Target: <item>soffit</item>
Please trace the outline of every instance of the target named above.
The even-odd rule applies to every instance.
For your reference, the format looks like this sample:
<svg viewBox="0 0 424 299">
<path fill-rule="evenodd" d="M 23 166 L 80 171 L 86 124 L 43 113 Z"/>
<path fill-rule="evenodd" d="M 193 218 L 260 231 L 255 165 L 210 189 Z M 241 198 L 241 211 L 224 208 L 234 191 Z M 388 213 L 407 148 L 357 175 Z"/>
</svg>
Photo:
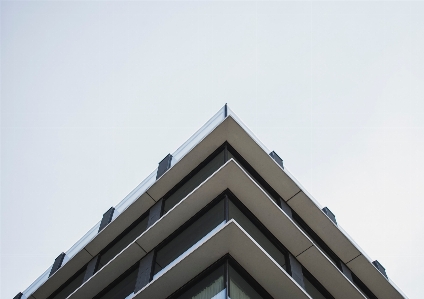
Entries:
<svg viewBox="0 0 424 299">
<path fill-rule="evenodd" d="M 234 160 L 230 160 L 178 204 L 173 208 L 98 272 L 89 280 L 72 294 L 69 298 L 77 298 L 93 296 L 99 292 L 132 265 L 155 247 L 179 227 L 225 190 L 230 189 L 251 212 L 295 255 L 300 256 L 313 246 L 309 239 L 296 225 L 241 168 Z M 319 252 L 320 257 L 314 256 L 335 276 L 339 275 L 337 279 L 342 286 L 351 284 L 323 254 Z M 313 268 L 314 259 L 304 259 L 304 267 Z M 331 279 L 322 281 L 326 288 L 331 287 Z M 316 273 L 322 275 L 327 272 Z M 353 294 L 350 298 L 357 298 Z M 349 286 L 344 289 L 349 290 Z"/>
<path fill-rule="evenodd" d="M 118 217 L 110 223 L 99 233 L 80 251 L 60 268 L 34 292 L 32 296 L 37 299 L 47 298 L 65 282 L 84 266 L 106 246 L 118 236 L 125 229 L 137 219 L 153 205 L 156 202 L 144 192 L 131 206 L 120 214 L 121 217 Z"/>
<path fill-rule="evenodd" d="M 281 168 L 250 136 L 230 115 L 208 135 L 201 141 L 177 163 L 160 177 L 146 192 L 156 201 L 162 197 L 183 178 L 227 140 L 235 150 L 246 159 L 259 174 L 284 198 L 290 198 L 300 190 L 294 181 Z"/>
<path fill-rule="evenodd" d="M 351 299 L 361 299 L 365 298 L 358 290 L 340 271 L 317 247 L 313 246 L 298 256 L 296 257 L 318 281 L 336 298 Z"/>
<path fill-rule="evenodd" d="M 286 203 L 314 230 L 314 231 L 337 255 L 352 271 L 356 275 L 360 278 L 375 295 L 380 298 L 404 298 L 400 293 L 373 265 L 349 239 L 316 205 L 302 190 Z"/>
<path fill-rule="evenodd" d="M 339 229 L 315 204 L 303 191 L 297 194 L 291 199 L 287 203 L 313 230 L 337 255 L 345 264 L 356 257 L 361 253 Z"/>
<path fill-rule="evenodd" d="M 372 292 L 379 298 L 396 299 L 404 298 L 386 278 L 375 268 L 365 256 L 361 255 L 350 262 L 346 264 L 363 282 L 367 282 L 367 285 Z"/>
<path fill-rule="evenodd" d="M 261 222 L 292 254 L 297 255 L 310 247 L 312 243 L 304 233 L 298 229 L 296 225 L 268 196 L 244 171 L 235 161 L 231 159 L 200 185 L 191 193 L 187 197 L 181 201 L 151 227 L 136 241 L 146 252 L 150 251 L 177 228 L 183 224 L 226 189 L 230 190 Z M 157 231 L 161 232 L 159 235 Z"/>
<path fill-rule="evenodd" d="M 116 256 L 94 275 L 83 284 L 70 295 L 66 299 L 88 298 L 92 298 L 111 283 L 142 258 L 146 254 L 144 250 L 142 250 L 138 244 L 132 243 L 125 248 L 121 253 Z"/>
<path fill-rule="evenodd" d="M 162 198 L 166 193 L 186 176 L 227 140 L 229 120 L 229 117 L 223 121 L 209 134 L 205 137 L 174 165 L 163 174 L 146 192 L 156 201 Z"/>
<path fill-rule="evenodd" d="M 210 238 L 195 249 L 188 255 L 167 271 L 146 286 L 133 297 L 134 299 L 149 298 L 166 298 L 174 292 L 224 255 L 228 253 L 274 298 L 288 298 L 311 299 L 285 271 L 270 258 L 234 221 L 230 221 L 222 228 Z"/>
<path fill-rule="evenodd" d="M 106 226 L 100 233 L 96 235 L 94 239 L 85 246 L 85 250 L 93 256 L 95 256 L 112 241 L 136 220 L 153 206 L 155 202 L 148 194 L 144 193 L 133 203 L 126 209 L 115 219 Z"/>
<path fill-rule="evenodd" d="M 31 295 L 37 299 L 46 298 L 59 288 L 62 284 L 75 274 L 79 270 L 93 258 L 87 251 L 83 249 L 76 254 L 72 259 L 72 262 L 69 261 L 60 268 L 41 286 Z"/>
</svg>

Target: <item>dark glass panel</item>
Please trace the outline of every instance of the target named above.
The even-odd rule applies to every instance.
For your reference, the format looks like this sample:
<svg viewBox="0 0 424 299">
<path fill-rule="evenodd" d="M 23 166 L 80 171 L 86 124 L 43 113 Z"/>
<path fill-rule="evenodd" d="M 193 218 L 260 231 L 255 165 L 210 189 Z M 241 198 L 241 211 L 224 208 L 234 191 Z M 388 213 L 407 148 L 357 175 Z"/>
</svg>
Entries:
<svg viewBox="0 0 424 299">
<path fill-rule="evenodd" d="M 98 297 L 97 296 L 94 298 L 99 299 L 124 299 L 132 293 L 134 292 L 138 271 L 138 267 L 134 267 L 134 269 L 123 277 L 118 279 L 121 280 L 114 285 L 114 286 L 104 293 Z"/>
<path fill-rule="evenodd" d="M 353 281 L 353 282 L 355 285 L 362 293 L 367 299 L 377 299 L 377 298 L 368 288 L 357 276 L 352 273 L 351 273 Z"/>
<path fill-rule="evenodd" d="M 313 241 L 314 245 L 318 247 L 325 255 L 327 257 L 340 269 L 340 266 L 337 257 L 319 237 L 313 232 L 311 228 L 308 227 L 300 217 L 293 212 L 292 212 L 294 216 L 293 219 L 294 221 L 301 230 Z"/>
<path fill-rule="evenodd" d="M 73 277 L 65 283 L 63 288 L 57 293 L 49 297 L 49 299 L 65 299 L 79 287 L 82 285 L 84 276 L 85 275 L 85 271 L 81 271 L 80 273 Z"/>
<path fill-rule="evenodd" d="M 197 220 L 195 221 L 164 246 L 157 251 L 156 256 L 154 274 L 156 274 L 162 269 L 168 265 L 194 245 L 225 220 L 224 215 L 224 201 L 222 200 L 214 206 Z"/>
<path fill-rule="evenodd" d="M 224 151 L 221 151 L 220 153 L 195 174 L 186 182 L 176 190 L 173 194 L 166 198 L 164 208 L 164 212 L 166 213 L 186 196 L 191 192 L 204 181 L 220 167 L 224 164 Z"/>
<path fill-rule="evenodd" d="M 326 299 L 326 297 L 319 292 L 319 291 L 305 276 L 303 277 L 305 288 L 305 290 L 309 295 L 311 297 L 314 299 Z"/>
<path fill-rule="evenodd" d="M 244 163 L 237 159 L 231 152 L 232 151 L 228 151 L 228 160 L 233 159 L 239 164 L 242 168 L 256 184 L 258 184 L 265 193 L 275 202 L 277 202 L 276 198 L 274 198 L 260 182 L 256 179 L 256 175 L 254 175 L 250 172 L 244 167 Z"/>
<path fill-rule="evenodd" d="M 335 299 L 313 275 L 303 267 L 302 267 L 304 286 L 305 291 L 309 294 L 311 298 L 316 299 Z"/>
<path fill-rule="evenodd" d="M 235 220 L 255 241 L 276 261 L 282 268 L 286 270 L 286 258 L 285 254 L 280 251 L 252 222 L 249 218 L 236 207 L 232 201 L 230 201 L 229 206 L 229 218 Z"/>
<path fill-rule="evenodd" d="M 101 255 L 97 269 L 100 269 L 116 256 L 119 253 L 131 243 L 146 230 L 147 226 L 148 217 L 144 217 L 140 222 L 127 232 L 122 235 L 118 237 L 114 244 L 105 251 Z"/>
<path fill-rule="evenodd" d="M 185 292 L 181 295 L 174 299 L 212 299 L 210 298 L 219 299 L 225 299 L 226 295 L 225 291 L 224 278 L 224 266 L 222 266 L 217 269 L 208 275 L 203 279 L 201 281 L 190 287 L 190 289 Z"/>
<path fill-rule="evenodd" d="M 232 299 L 263 299 L 263 297 L 258 294 L 253 286 L 244 279 L 242 277 L 234 268 L 230 266 L 229 269 L 229 278 L 230 282 L 229 291 L 229 297 Z"/>
</svg>

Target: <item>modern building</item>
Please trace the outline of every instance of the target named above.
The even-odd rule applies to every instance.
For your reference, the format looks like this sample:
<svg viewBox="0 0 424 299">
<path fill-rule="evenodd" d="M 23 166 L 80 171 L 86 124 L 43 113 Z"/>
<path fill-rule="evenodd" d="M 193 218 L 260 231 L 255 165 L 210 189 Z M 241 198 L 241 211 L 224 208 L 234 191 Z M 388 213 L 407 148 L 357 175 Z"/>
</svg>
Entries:
<svg viewBox="0 0 424 299">
<path fill-rule="evenodd" d="M 106 212 L 100 222 L 70 249 L 57 257 L 52 266 L 16 298 L 47 299 L 107 299 L 164 299 L 169 298 L 218 299 L 225 298 L 238 299 L 275 298 L 304 299 L 351 299 L 370 298 L 389 299 L 406 298 L 388 278 L 384 268 L 377 260 L 372 262 L 338 226 L 335 215 L 327 208 L 322 209 L 284 167 L 282 159 L 263 145 L 226 105 L 174 153 L 166 156 L 159 164 L 158 168 L 117 205 Z"/>
</svg>

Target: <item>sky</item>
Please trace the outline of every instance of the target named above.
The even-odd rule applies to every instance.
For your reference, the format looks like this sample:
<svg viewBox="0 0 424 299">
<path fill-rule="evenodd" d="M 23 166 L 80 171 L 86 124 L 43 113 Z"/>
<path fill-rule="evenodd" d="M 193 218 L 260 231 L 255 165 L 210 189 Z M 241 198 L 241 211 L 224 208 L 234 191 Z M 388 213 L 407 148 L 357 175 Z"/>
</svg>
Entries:
<svg viewBox="0 0 424 299">
<path fill-rule="evenodd" d="M 423 215 L 424 118 L 424 2 L 390 1 L 285 1 L 150 2 L 126 1 L 35 1 L 4 1 L 0 2 L 1 100 L 1 283 L 0 298 L 11 298 L 25 289 L 50 266 L 60 253 L 67 250 L 101 219 L 103 213 L 117 204 L 157 167 L 158 162 L 181 145 L 226 103 L 269 149 L 278 153 L 287 168 L 323 207 L 327 206 L 336 216 L 338 223 L 373 260 L 377 259 L 386 269 L 388 276 L 411 298 L 422 298 L 424 294 L 424 219 Z"/>
</svg>

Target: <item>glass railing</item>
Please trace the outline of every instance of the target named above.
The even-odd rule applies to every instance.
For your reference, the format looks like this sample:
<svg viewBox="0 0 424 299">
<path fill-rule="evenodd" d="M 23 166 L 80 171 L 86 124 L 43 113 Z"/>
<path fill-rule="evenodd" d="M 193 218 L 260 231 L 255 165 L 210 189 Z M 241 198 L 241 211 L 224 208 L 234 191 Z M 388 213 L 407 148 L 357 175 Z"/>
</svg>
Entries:
<svg viewBox="0 0 424 299">
<path fill-rule="evenodd" d="M 173 166 L 218 125 L 225 119 L 225 107 L 223 107 L 201 128 L 173 153 L 173 155 L 171 166 Z M 119 203 L 116 205 L 112 220 L 112 221 L 131 205 L 136 200 L 149 188 L 155 183 L 157 170 L 156 169 L 144 180 Z M 97 224 L 68 250 L 64 259 L 63 265 L 67 262 L 89 243 L 98 233 L 100 222 L 97 223 Z M 49 276 L 52 266 L 48 269 L 32 283 L 27 289 L 22 292 L 24 296 L 29 298 L 38 288 L 46 282 Z"/>
<path fill-rule="evenodd" d="M 267 154 L 271 153 L 271 152 L 260 140 L 241 120 L 229 107 L 227 107 L 227 111 L 228 115 L 231 115 L 232 117 L 250 136 Z"/>
<path fill-rule="evenodd" d="M 97 235 L 100 225 L 100 221 L 95 225 L 76 243 L 67 251 L 65 252 L 67 257 L 70 259 L 74 256 L 81 250 Z M 64 265 L 64 264 L 65 263 L 61 264 Z"/>
<path fill-rule="evenodd" d="M 171 167 L 177 163 L 183 157 L 193 148 L 199 143 L 222 122 L 225 118 L 225 105 L 204 125 L 194 134 L 182 145 L 172 154 Z"/>
<path fill-rule="evenodd" d="M 144 180 L 132 191 L 119 203 L 116 205 L 114 213 L 112 219 L 112 221 L 119 215 L 124 211 L 135 201 L 143 194 L 155 183 L 156 179 L 156 177 L 157 169 L 156 169 Z"/>
<path fill-rule="evenodd" d="M 52 264 L 48 269 L 31 284 L 26 290 L 22 292 L 25 297 L 29 298 L 31 294 L 33 294 L 48 278 L 52 268 Z"/>
<path fill-rule="evenodd" d="M 66 254 L 63 261 L 62 266 L 65 264 L 73 257 L 91 241 L 97 234 L 98 230 L 100 226 L 100 221 L 95 226 L 90 229 L 84 236 L 67 251 L 64 253 Z M 51 265 L 48 270 L 47 270 L 32 283 L 27 289 L 22 292 L 24 296 L 28 298 L 42 285 L 46 282 L 48 278 L 53 265 Z"/>
</svg>

